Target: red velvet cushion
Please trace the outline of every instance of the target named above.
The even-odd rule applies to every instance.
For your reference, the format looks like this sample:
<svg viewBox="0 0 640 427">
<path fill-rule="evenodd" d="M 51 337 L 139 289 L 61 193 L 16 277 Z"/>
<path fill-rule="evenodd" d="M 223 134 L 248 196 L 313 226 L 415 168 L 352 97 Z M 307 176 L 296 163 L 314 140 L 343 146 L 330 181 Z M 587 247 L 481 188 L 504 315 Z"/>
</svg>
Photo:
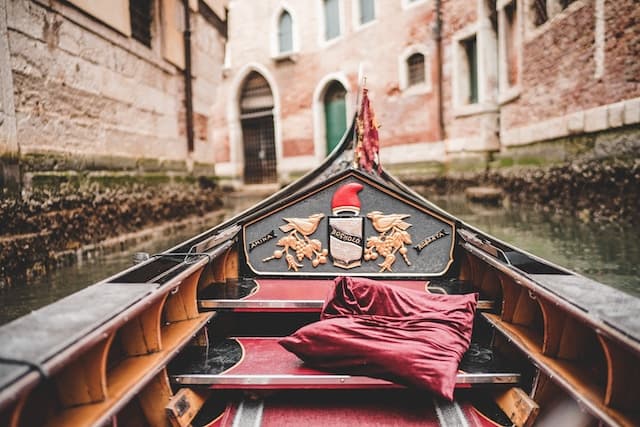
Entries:
<svg viewBox="0 0 640 427">
<path fill-rule="evenodd" d="M 363 278 L 338 277 L 324 305 L 320 321 L 307 325 L 280 341 L 282 346 L 316 368 L 387 379 L 398 383 L 427 389 L 450 400 L 453 396 L 458 365 L 470 342 L 477 299 L 477 294 L 459 295 L 439 295 L 410 290 Z"/>
</svg>

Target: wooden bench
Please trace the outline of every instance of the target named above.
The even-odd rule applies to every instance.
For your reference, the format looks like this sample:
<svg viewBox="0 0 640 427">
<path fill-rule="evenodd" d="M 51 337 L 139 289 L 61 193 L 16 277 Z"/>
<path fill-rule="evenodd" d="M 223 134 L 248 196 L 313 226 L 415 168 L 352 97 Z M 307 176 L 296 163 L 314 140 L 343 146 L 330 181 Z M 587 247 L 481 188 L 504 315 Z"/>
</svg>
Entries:
<svg viewBox="0 0 640 427">
<path fill-rule="evenodd" d="M 383 389 L 400 388 L 401 386 L 385 380 L 367 377 L 323 372 L 304 365 L 300 359 L 280 346 L 276 337 L 248 337 L 223 340 L 197 354 L 183 355 L 183 359 L 189 362 L 171 369 L 170 376 L 175 383 L 182 385 L 207 385 L 216 389 L 236 389 L 249 390 L 272 389 Z M 517 384 L 521 375 L 510 370 L 498 372 L 466 372 L 462 370 L 457 374 L 457 388 L 468 388 L 479 385 L 498 384 Z"/>
<path fill-rule="evenodd" d="M 236 311 L 300 311 L 317 312 L 321 311 L 325 298 L 334 282 L 329 279 L 278 279 L 259 278 L 221 284 L 214 284 L 201 291 L 198 300 L 199 307 L 203 309 L 232 309 Z M 386 280 L 387 283 L 407 289 L 437 293 L 453 293 L 453 286 L 447 281 L 443 279 L 426 280 Z M 493 300 L 481 299 L 478 303 L 478 310 L 492 310 L 494 306 Z"/>
</svg>

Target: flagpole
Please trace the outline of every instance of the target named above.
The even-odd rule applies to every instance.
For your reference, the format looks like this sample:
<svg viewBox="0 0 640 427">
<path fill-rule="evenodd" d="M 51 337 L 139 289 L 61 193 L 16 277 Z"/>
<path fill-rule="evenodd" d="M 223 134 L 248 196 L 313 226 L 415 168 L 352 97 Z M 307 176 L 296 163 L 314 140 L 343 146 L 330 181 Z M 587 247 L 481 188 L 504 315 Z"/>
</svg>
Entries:
<svg viewBox="0 0 640 427">
<path fill-rule="evenodd" d="M 366 77 L 363 76 L 363 64 L 361 61 L 358 68 L 357 91 L 355 101 L 355 121 L 354 130 L 353 151 L 354 149 L 353 158 L 353 167 L 356 168 L 358 167 L 359 159 L 359 149 L 358 126 L 358 119 L 360 112 L 360 96 L 362 88 L 361 83 L 364 79 L 366 85 Z"/>
</svg>

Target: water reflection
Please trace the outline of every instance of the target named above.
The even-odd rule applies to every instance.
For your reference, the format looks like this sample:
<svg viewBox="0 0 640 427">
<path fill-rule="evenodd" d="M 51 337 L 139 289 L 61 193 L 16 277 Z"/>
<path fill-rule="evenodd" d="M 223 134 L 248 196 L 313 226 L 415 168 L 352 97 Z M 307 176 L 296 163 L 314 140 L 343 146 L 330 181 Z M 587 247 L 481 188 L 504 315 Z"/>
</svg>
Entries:
<svg viewBox="0 0 640 427">
<path fill-rule="evenodd" d="M 472 225 L 504 241 L 577 272 L 640 297 L 640 230 L 629 226 L 619 226 L 611 224 L 600 224 L 586 223 L 577 218 L 537 209 L 520 206 L 489 207 L 467 203 L 463 196 L 451 196 L 443 198 L 431 198 L 434 203 Z"/>
<path fill-rule="evenodd" d="M 137 252 L 157 253 L 168 249 L 208 229 L 251 206 L 262 198 L 258 196 L 238 196 L 230 195 L 225 201 L 225 209 L 209 223 L 196 223 L 184 227 L 174 228 L 169 232 L 165 231 L 160 231 L 149 236 L 143 241 L 129 245 L 118 251 L 111 250 L 96 254 L 80 263 L 55 269 L 42 276 L 30 279 L 14 278 L 14 284 L 0 289 L 0 325 L 62 298 L 87 286 L 102 280 L 124 269 L 132 266 L 132 256 Z"/>
</svg>

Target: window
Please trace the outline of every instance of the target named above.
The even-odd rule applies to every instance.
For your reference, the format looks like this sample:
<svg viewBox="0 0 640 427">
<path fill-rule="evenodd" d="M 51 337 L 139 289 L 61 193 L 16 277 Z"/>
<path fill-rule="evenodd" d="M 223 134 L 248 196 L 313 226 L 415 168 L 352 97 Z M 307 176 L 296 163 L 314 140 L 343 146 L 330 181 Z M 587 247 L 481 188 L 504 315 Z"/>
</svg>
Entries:
<svg viewBox="0 0 640 427">
<path fill-rule="evenodd" d="M 552 19 L 556 15 L 561 12 L 576 1 L 574 0 L 529 0 L 529 5 L 530 15 L 529 19 L 535 28 Z"/>
<path fill-rule="evenodd" d="M 502 63 L 506 74 L 506 85 L 510 87 L 516 85 L 518 78 L 518 52 L 517 45 L 518 41 L 517 22 L 517 2 L 514 0 L 504 7 L 504 47 L 504 59 Z"/>
<path fill-rule="evenodd" d="M 362 24 L 375 20 L 375 0 L 359 0 L 359 23 Z"/>
<path fill-rule="evenodd" d="M 279 18 L 278 25 L 278 52 L 281 53 L 291 52 L 293 50 L 292 17 L 287 11 L 283 11 Z"/>
<path fill-rule="evenodd" d="M 325 32 L 325 40 L 331 40 L 339 36 L 341 32 L 340 23 L 340 15 L 339 6 L 340 8 L 339 0 L 323 0 Z"/>
<path fill-rule="evenodd" d="M 131 28 L 131 34 L 133 38 L 148 47 L 151 47 L 151 33 L 152 11 L 152 0 L 130 0 L 129 4 L 129 8 Z"/>
<path fill-rule="evenodd" d="M 417 95 L 427 93 L 431 91 L 431 83 L 429 53 L 429 49 L 426 45 L 420 44 L 416 44 L 407 47 L 398 57 L 398 81 L 400 90 L 407 95 Z"/>
<path fill-rule="evenodd" d="M 533 0 L 531 4 L 531 8 L 533 15 L 533 24 L 536 26 L 540 26 L 548 20 L 547 5 L 547 0 Z"/>
<path fill-rule="evenodd" d="M 425 58 L 423 54 L 419 53 L 413 53 L 407 60 L 407 76 L 408 86 L 413 86 L 425 82 Z"/>
<path fill-rule="evenodd" d="M 477 50 L 477 39 L 475 33 L 473 36 L 460 41 L 463 52 L 463 59 L 464 61 L 463 68 L 466 73 L 466 79 L 462 82 L 463 86 L 460 99 L 463 104 L 474 104 L 478 102 L 478 73 Z"/>
</svg>

